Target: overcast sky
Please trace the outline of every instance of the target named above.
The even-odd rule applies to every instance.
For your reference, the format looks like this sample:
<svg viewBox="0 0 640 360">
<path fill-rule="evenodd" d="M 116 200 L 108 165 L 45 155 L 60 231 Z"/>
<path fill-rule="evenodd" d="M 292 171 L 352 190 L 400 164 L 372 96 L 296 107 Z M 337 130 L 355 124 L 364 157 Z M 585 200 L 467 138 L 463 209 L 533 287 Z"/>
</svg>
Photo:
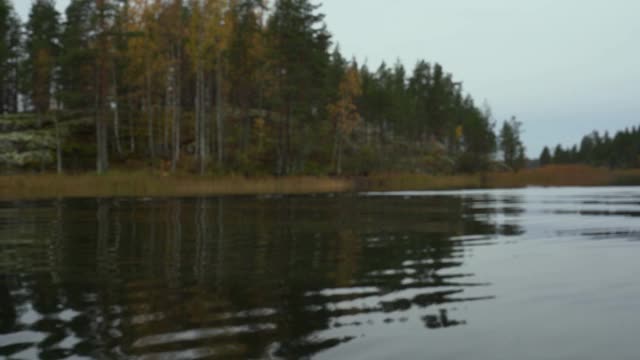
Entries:
<svg viewBox="0 0 640 360">
<path fill-rule="evenodd" d="M 441 63 L 480 104 L 486 99 L 491 106 L 496 120 L 501 121 L 513 115 L 524 123 L 524 139 L 530 156 L 537 156 L 544 145 L 579 143 L 581 136 L 595 129 L 614 131 L 640 123 L 640 21 L 636 20 L 640 12 L 640 0 L 424 0 L 324 0 L 321 11 L 325 13 L 328 27 L 346 57 L 354 56 L 361 62 L 366 60 L 371 69 L 377 67 L 382 60 L 392 63 L 398 59 L 411 70 L 418 58 Z M 32 0 L 13 0 L 19 12 L 25 18 Z M 58 0 L 58 7 L 62 10 L 69 0 Z"/>
</svg>

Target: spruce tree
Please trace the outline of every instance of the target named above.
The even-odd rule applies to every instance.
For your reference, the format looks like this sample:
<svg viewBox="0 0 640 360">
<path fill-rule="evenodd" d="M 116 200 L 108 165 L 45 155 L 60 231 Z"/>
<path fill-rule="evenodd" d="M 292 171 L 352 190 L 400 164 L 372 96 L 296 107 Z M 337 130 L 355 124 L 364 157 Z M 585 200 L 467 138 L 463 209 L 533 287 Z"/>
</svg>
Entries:
<svg viewBox="0 0 640 360">
<path fill-rule="evenodd" d="M 25 82 L 25 90 L 30 95 L 31 104 L 39 117 L 49 110 L 52 100 L 52 91 L 55 85 L 56 61 L 59 51 L 59 16 L 53 0 L 36 0 L 32 5 L 28 21 L 26 25 L 26 55 L 25 70 L 28 76 Z"/>
<path fill-rule="evenodd" d="M 7 112 L 17 112 L 18 108 L 18 74 L 18 61 L 20 56 L 21 24 L 9 0 L 0 0 L 0 114 Z"/>
<path fill-rule="evenodd" d="M 328 48 L 330 44 L 330 35 L 323 23 L 324 15 L 317 12 L 319 6 L 313 4 L 308 0 L 277 0 L 267 25 L 267 37 L 271 62 L 277 90 L 274 103 L 275 109 L 282 114 L 283 119 L 278 126 L 278 160 L 276 166 L 276 174 L 290 173 L 296 167 L 294 153 L 300 156 L 301 152 L 294 148 L 293 139 L 297 137 L 301 127 L 323 108 L 327 106 L 327 99 L 323 97 L 323 84 L 326 78 L 329 61 Z"/>
<path fill-rule="evenodd" d="M 551 154 L 549 148 L 545 146 L 542 152 L 541 153 L 539 160 L 540 164 L 540 166 L 545 166 L 551 164 L 552 162 Z"/>
<path fill-rule="evenodd" d="M 96 56 L 90 36 L 93 32 L 96 13 L 95 0 L 72 0 L 66 10 L 66 22 L 61 35 L 60 72 L 60 84 L 61 92 L 60 97 L 66 109 L 90 109 L 95 103 L 95 72 Z"/>
</svg>

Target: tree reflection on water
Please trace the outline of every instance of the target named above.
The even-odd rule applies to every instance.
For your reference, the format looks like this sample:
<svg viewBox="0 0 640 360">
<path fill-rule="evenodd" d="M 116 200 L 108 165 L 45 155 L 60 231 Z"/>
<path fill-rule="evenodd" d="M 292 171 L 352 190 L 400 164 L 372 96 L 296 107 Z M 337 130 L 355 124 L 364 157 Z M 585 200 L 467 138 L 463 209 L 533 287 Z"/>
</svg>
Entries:
<svg viewBox="0 0 640 360">
<path fill-rule="evenodd" d="M 54 201 L 3 205 L 1 210 L 0 273 L 0 356 L 62 358 L 73 355 L 91 357 L 190 358 L 305 357 L 351 340 L 373 328 L 416 321 L 433 330 L 466 325 L 454 304 L 492 299 L 490 284 L 476 280 L 464 267 L 465 257 L 472 256 L 473 247 L 492 245 L 496 234 L 511 235 L 522 233 L 516 223 L 498 225 L 494 219 L 499 213 L 518 217 L 518 198 L 503 203 L 506 207 L 488 206 L 499 200 L 488 196 L 477 198 L 443 196 L 423 198 L 373 197 L 260 197 L 152 200 L 116 199 Z"/>
</svg>

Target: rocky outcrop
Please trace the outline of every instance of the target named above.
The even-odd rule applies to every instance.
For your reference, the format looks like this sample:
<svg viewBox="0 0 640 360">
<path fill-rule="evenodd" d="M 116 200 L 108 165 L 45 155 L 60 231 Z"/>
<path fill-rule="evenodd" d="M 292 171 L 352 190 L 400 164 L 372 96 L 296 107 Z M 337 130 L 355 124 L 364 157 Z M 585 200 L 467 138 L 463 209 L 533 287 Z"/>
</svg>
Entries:
<svg viewBox="0 0 640 360">
<path fill-rule="evenodd" d="M 0 170 L 15 170 L 32 168 L 37 169 L 46 168 L 55 162 L 56 141 L 55 122 L 51 117 L 45 117 L 39 121 L 34 115 L 21 114 L 0 116 Z M 59 127 L 60 140 L 63 145 L 71 138 L 74 131 L 89 126 L 93 123 L 91 117 L 83 117 L 67 115 L 60 118 Z"/>
</svg>

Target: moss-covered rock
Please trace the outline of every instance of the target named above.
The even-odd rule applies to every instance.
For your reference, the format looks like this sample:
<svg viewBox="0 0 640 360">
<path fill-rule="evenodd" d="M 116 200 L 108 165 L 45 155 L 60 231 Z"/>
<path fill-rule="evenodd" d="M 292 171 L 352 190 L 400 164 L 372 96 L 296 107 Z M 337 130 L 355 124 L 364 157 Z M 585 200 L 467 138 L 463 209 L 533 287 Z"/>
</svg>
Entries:
<svg viewBox="0 0 640 360">
<path fill-rule="evenodd" d="M 57 143 L 55 123 L 53 116 L 45 116 L 39 121 L 34 114 L 17 114 L 0 116 L 0 169 L 15 168 L 39 168 L 52 164 L 55 160 L 55 151 Z M 63 150 L 74 147 L 76 142 L 84 137 L 78 135 L 91 131 L 94 121 L 92 117 L 81 114 L 64 113 L 59 115 L 58 129 Z"/>
<path fill-rule="evenodd" d="M 36 151 L 14 152 L 3 152 L 0 156 L 0 164 L 6 168 L 32 168 L 51 165 L 55 159 L 53 152 L 46 150 L 34 150 Z"/>
<path fill-rule="evenodd" d="M 20 132 L 0 133 L 0 148 L 8 149 L 12 146 L 14 151 L 28 151 L 42 149 L 55 149 L 56 143 L 55 135 L 54 131 L 50 129 L 45 130 L 25 131 Z"/>
</svg>

